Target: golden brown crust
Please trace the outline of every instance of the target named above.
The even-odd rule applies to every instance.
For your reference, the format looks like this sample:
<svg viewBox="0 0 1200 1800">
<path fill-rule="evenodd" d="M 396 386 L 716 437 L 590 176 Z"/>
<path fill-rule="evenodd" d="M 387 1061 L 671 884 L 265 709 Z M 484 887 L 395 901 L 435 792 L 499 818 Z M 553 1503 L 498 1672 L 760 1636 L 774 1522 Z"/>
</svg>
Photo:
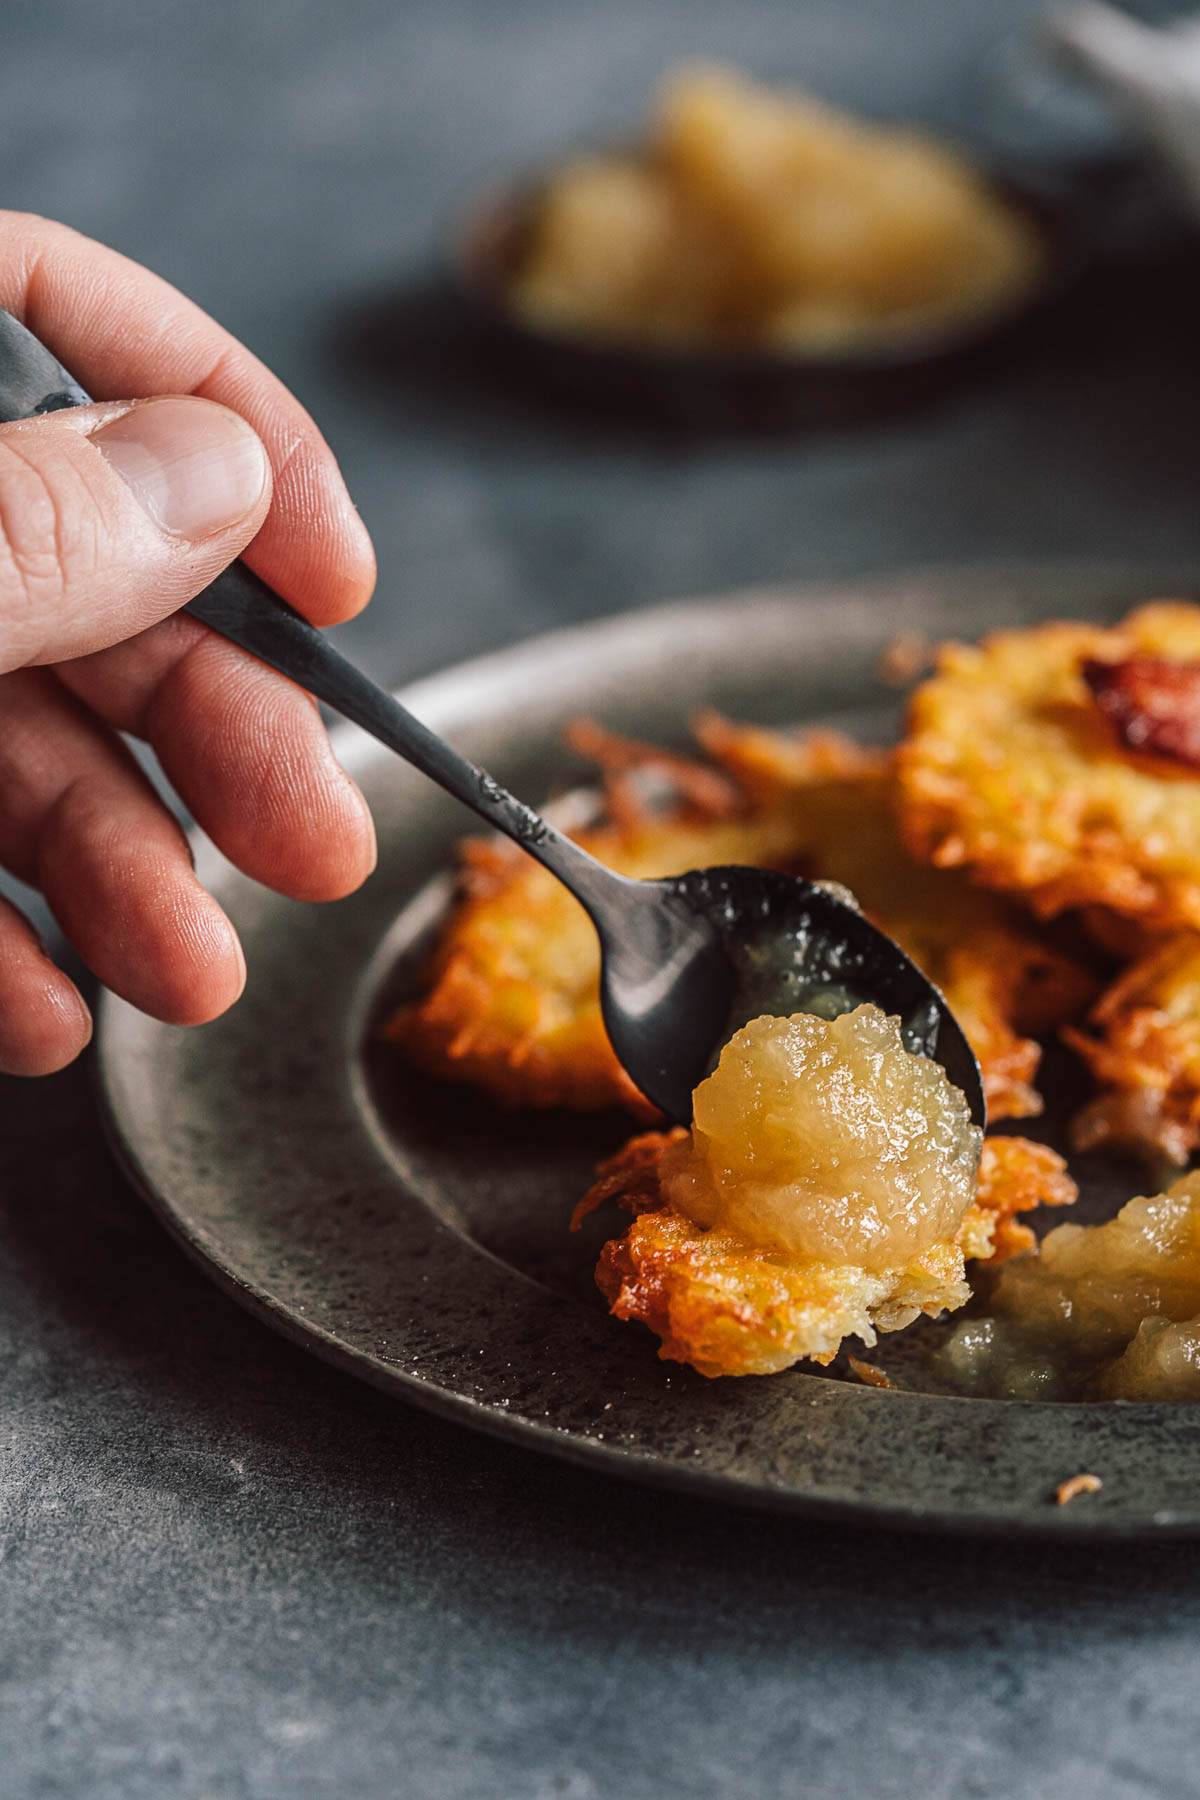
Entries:
<svg viewBox="0 0 1200 1800">
<path fill-rule="evenodd" d="M 851 1373 L 864 1385 L 879 1389 L 890 1390 L 895 1386 L 884 1371 L 878 1367 L 852 1355 L 848 1355 L 846 1361 Z"/>
<path fill-rule="evenodd" d="M 1058 1207 L 1071 1204 L 1078 1198 L 1078 1187 L 1066 1170 L 1064 1159 L 1048 1147 L 1021 1137 L 993 1135 L 984 1139 L 980 1165 L 977 1204 L 993 1216 L 995 1222 L 989 1255 L 983 1259 L 996 1264 L 1033 1246 L 1036 1240 L 1030 1228 L 1017 1220 L 1017 1215 L 1043 1205 Z"/>
<path fill-rule="evenodd" d="M 670 1210 L 641 1214 L 622 1237 L 605 1246 L 597 1270 L 597 1281 L 616 1318 L 642 1320 L 661 1338 L 660 1357 L 688 1363 L 706 1376 L 774 1373 L 804 1358 L 828 1364 L 847 1335 L 874 1343 L 876 1330 L 899 1329 L 923 1312 L 933 1315 L 963 1305 L 970 1294 L 959 1244 L 934 1244 L 901 1270 L 877 1273 L 810 1262 L 801 1264 L 716 1231 L 706 1232 Z"/>
<path fill-rule="evenodd" d="M 671 1144 L 681 1142 L 689 1136 L 688 1130 L 681 1126 L 665 1131 L 650 1131 L 631 1138 L 615 1155 L 598 1166 L 594 1182 L 575 1208 L 571 1220 L 571 1231 L 577 1230 L 586 1216 L 608 1201 L 613 1200 L 635 1217 L 644 1212 L 661 1210 L 665 1204 L 659 1177 L 662 1154 Z"/>
<path fill-rule="evenodd" d="M 616 1318 L 641 1320 L 661 1338 L 660 1357 L 689 1363 L 706 1376 L 772 1373 L 804 1358 L 828 1364 L 847 1335 L 874 1344 L 877 1332 L 900 1329 L 922 1313 L 933 1316 L 964 1304 L 970 1293 L 965 1271 L 966 1258 L 988 1258 L 996 1236 L 1017 1248 L 1013 1215 L 1041 1203 L 1064 1204 L 1076 1196 L 1062 1160 L 1044 1147 L 1015 1137 L 985 1140 L 979 1195 L 952 1240 L 935 1244 L 900 1268 L 879 1272 L 803 1259 L 752 1246 L 726 1232 L 703 1230 L 665 1204 L 657 1176 L 663 1150 L 686 1134 L 679 1130 L 636 1137 L 597 1171 L 597 1181 L 576 1210 L 575 1225 L 592 1207 L 612 1198 L 636 1216 L 624 1234 L 603 1246 L 595 1277 Z"/>
<path fill-rule="evenodd" d="M 747 862 L 841 880 L 855 892 L 870 915 L 894 934 L 942 989 L 979 1056 L 992 1118 L 1029 1116 L 1042 1108 L 1033 1084 L 1040 1053 L 1032 1037 L 1081 1012 L 1094 987 L 1088 971 L 1046 943 L 998 899 L 973 888 L 964 877 L 919 865 L 900 848 L 893 819 L 891 757 L 826 730 L 791 736 L 732 724 L 709 712 L 695 722 L 708 763 L 621 739 L 586 721 L 572 729 L 572 742 L 604 770 L 607 823 L 574 835 L 603 861 L 632 875 L 653 875 L 724 862 Z M 642 1119 L 656 1116 L 616 1063 L 603 1028 L 598 1002 L 598 949 L 586 915 L 554 879 L 519 852 L 488 843 L 467 850 L 465 893 L 437 949 L 425 998 L 392 1016 L 384 1032 L 433 1073 L 476 1083 L 511 1106 L 625 1107 Z M 664 813 L 646 801 L 646 774 L 668 784 L 674 798 Z"/>
<path fill-rule="evenodd" d="M 1200 924 L 1200 778 L 1179 763 L 1143 754 L 1123 744 L 1084 680 L 1083 663 L 1149 656 L 1186 664 L 1200 660 L 1200 608 L 1183 602 L 1160 602 L 1140 608 L 1114 629 L 1064 622 L 995 634 L 976 649 L 953 644 L 942 651 L 937 674 L 918 689 L 912 701 L 909 736 L 898 757 L 898 786 L 902 832 L 913 854 L 943 868 L 964 866 L 985 886 L 1022 893 L 1035 911 L 1045 917 L 1072 908 L 1102 906 L 1160 928 Z"/>
<path fill-rule="evenodd" d="M 1101 1478 L 1090 1472 L 1081 1472 L 1058 1485 L 1055 1491 L 1055 1503 L 1059 1506 L 1064 1506 L 1079 1496 L 1099 1492 L 1103 1485 Z"/>
<path fill-rule="evenodd" d="M 382 1030 L 431 1073 L 478 1084 L 503 1104 L 516 1107 L 564 1107 L 587 1110 L 619 1105 L 645 1120 L 659 1116 L 624 1073 L 609 1045 L 599 1006 L 599 949 L 593 928 L 582 909 L 557 880 L 522 852 L 488 843 L 468 850 L 466 893 L 453 913 L 433 959 L 427 992 L 415 1005 L 399 1009 Z M 606 785 L 608 823 L 569 834 L 607 865 L 630 876 L 660 876 L 724 862 L 788 868 L 796 843 L 793 822 L 781 809 L 748 809 L 743 794 L 721 772 L 659 750 L 650 752 L 594 730 L 587 740 L 593 752 L 611 760 L 612 774 Z M 647 770 L 671 777 L 678 799 L 666 812 L 654 811 L 639 795 L 635 778 Z"/>
<path fill-rule="evenodd" d="M 602 1024 L 596 989 L 598 963 L 590 924 L 563 887 L 526 858 L 501 853 L 494 861 L 494 878 L 480 891 L 467 891 L 453 915 L 430 968 L 427 991 L 417 1004 L 400 1008 L 385 1023 L 381 1032 L 433 1075 L 478 1085 L 503 1105 L 514 1107 L 563 1106 L 587 1111 L 617 1104 L 646 1119 L 656 1115 L 615 1060 Z"/>
<path fill-rule="evenodd" d="M 1182 1166 L 1200 1145 L 1200 933 L 1182 932 L 1165 939 L 1126 968 L 1104 993 L 1091 1013 L 1086 1030 L 1069 1029 L 1063 1034 L 1088 1065 L 1102 1089 L 1076 1119 L 1072 1134 L 1079 1149 L 1114 1147 L 1156 1154 Z"/>
</svg>

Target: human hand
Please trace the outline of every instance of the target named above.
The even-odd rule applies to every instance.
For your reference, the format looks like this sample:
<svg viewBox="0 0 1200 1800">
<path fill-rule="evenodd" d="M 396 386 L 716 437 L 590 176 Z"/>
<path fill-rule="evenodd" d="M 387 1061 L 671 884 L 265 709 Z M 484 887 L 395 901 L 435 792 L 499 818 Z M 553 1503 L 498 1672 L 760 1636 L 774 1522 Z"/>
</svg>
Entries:
<svg viewBox="0 0 1200 1800">
<path fill-rule="evenodd" d="M 366 605 L 374 583 L 374 553 L 328 448 L 303 408 L 245 348 L 161 279 L 65 227 L 28 215 L 0 212 L 0 304 L 28 325 L 99 400 L 96 404 L 0 427 L 0 864 L 41 891 L 68 940 L 105 984 L 147 1012 L 176 1024 L 200 1023 L 222 1013 L 240 994 L 246 970 L 234 927 L 195 878 L 185 837 L 117 734 L 145 738 L 186 807 L 231 860 L 252 877 L 292 897 L 325 901 L 354 890 L 374 866 L 374 831 L 363 798 L 335 761 L 314 702 L 291 683 L 178 611 L 238 555 L 318 626 L 346 620 Z M 0 897 L 0 1071 L 34 1076 L 65 1066 L 89 1041 L 91 1016 L 74 983 L 52 962 L 23 914 Z"/>
</svg>

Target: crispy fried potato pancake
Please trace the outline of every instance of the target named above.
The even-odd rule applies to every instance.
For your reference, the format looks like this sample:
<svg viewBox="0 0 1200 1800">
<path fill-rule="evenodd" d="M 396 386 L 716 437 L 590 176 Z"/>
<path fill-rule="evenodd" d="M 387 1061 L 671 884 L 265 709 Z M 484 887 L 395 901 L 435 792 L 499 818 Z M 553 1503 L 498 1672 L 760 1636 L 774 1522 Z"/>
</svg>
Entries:
<svg viewBox="0 0 1200 1800">
<path fill-rule="evenodd" d="M 590 1210 L 613 1198 L 635 1218 L 623 1236 L 604 1245 L 595 1278 L 615 1317 L 643 1321 L 661 1338 L 661 1358 L 689 1363 L 706 1376 L 774 1373 L 804 1358 L 826 1365 L 848 1335 L 874 1345 L 878 1333 L 901 1329 L 923 1313 L 931 1316 L 961 1307 L 970 1296 L 965 1260 L 1010 1253 L 1013 1215 L 1043 1203 L 1062 1205 L 1077 1195 L 1061 1159 L 1046 1148 L 1015 1137 L 985 1139 L 977 1198 L 951 1238 L 931 1245 L 896 1269 L 872 1271 L 850 1264 L 840 1266 L 760 1248 L 726 1232 L 704 1230 L 666 1204 L 658 1176 L 664 1152 L 688 1137 L 683 1128 L 637 1136 L 598 1170 L 596 1183 L 575 1210 L 573 1228 Z"/>
<path fill-rule="evenodd" d="M 708 713 L 697 722 L 697 735 L 714 766 L 611 736 L 589 724 L 575 728 L 572 742 L 605 770 L 608 823 L 573 835 L 598 858 L 627 875 L 658 876 L 725 862 L 759 864 L 842 881 L 941 987 L 980 1059 L 991 1117 L 1024 1117 L 1042 1110 L 1033 1082 L 1040 1054 L 1032 1036 L 1080 1013 L 1094 986 L 1084 968 L 1045 943 L 1000 900 L 971 886 L 965 877 L 920 865 L 901 849 L 891 815 L 891 757 L 828 731 L 793 736 L 737 726 Z M 599 1012 L 597 940 L 582 910 L 556 880 L 520 852 L 487 841 L 467 849 L 466 893 L 438 946 L 425 998 L 392 1016 L 384 1031 L 425 1067 L 443 1076 L 475 1082 L 508 1105 L 595 1108 L 618 1103 L 644 1119 L 655 1116 L 611 1052 Z M 647 774 L 666 782 L 676 797 L 667 811 L 654 811 L 644 798 Z"/>
<path fill-rule="evenodd" d="M 467 846 L 467 895 L 453 914 L 434 960 L 428 992 L 415 1006 L 401 1009 L 384 1025 L 384 1036 L 402 1045 L 422 1066 L 441 1076 L 476 1082 L 503 1104 L 519 1107 L 563 1106 L 583 1110 L 619 1105 L 646 1119 L 660 1116 L 625 1074 L 609 1044 L 599 1005 L 599 949 L 594 929 L 582 908 L 559 881 L 522 852 L 488 842 Z M 636 801 L 620 770 L 608 793 L 615 822 L 570 834 L 609 868 L 634 877 L 659 877 L 724 862 L 788 868 L 796 845 L 792 820 L 777 809 L 749 812 L 726 783 L 716 789 L 716 773 L 691 765 L 710 784 L 702 802 L 684 800 L 674 813 L 659 815 Z"/>
<path fill-rule="evenodd" d="M 991 1119 L 1031 1117 L 1043 1109 L 1033 1082 L 1041 1056 L 1033 1034 L 1044 1034 L 1078 1014 L 1094 991 L 1094 978 L 1086 968 L 1046 942 L 1002 901 L 976 887 L 959 873 L 934 869 L 910 856 L 899 841 L 894 816 L 894 758 L 887 752 L 863 749 L 835 733 L 813 732 L 794 737 L 732 724 L 711 713 L 696 720 L 696 736 L 712 758 L 737 777 L 761 807 L 792 807 L 803 852 L 798 859 L 806 875 L 837 880 L 849 887 L 872 920 L 892 936 L 944 993 L 979 1060 Z"/>
<path fill-rule="evenodd" d="M 1101 1093 L 1082 1110 L 1072 1129 L 1077 1148 L 1085 1150 L 1109 1146 L 1160 1155 L 1181 1166 L 1200 1145 L 1200 933 L 1180 932 L 1167 938 L 1127 967 L 1101 997 L 1090 1015 L 1086 1031 L 1068 1029 L 1063 1033 L 1101 1084 Z"/>
<path fill-rule="evenodd" d="M 1164 601 L 1141 607 L 1114 629 L 1062 622 L 994 634 L 976 648 L 952 644 L 941 652 L 938 671 L 913 696 L 909 735 L 898 756 L 898 790 L 902 833 L 914 854 L 943 868 L 966 866 L 984 886 L 1021 893 L 1041 917 L 1076 907 L 1104 906 L 1158 929 L 1200 925 L 1200 773 L 1179 758 L 1180 731 L 1169 733 L 1166 712 L 1193 683 L 1149 682 L 1152 659 L 1180 665 L 1200 664 L 1200 606 Z M 1100 664 L 1124 665 L 1107 684 L 1099 679 Z M 1151 754 L 1151 745 L 1171 742 L 1172 754 Z"/>
</svg>

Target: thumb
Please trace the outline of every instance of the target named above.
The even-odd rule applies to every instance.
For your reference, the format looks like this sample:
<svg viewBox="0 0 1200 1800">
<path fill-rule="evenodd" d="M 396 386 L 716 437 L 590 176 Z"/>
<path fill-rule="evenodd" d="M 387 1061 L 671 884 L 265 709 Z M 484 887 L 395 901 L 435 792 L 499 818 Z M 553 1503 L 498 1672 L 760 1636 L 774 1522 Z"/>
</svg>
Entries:
<svg viewBox="0 0 1200 1800">
<path fill-rule="evenodd" d="M 196 397 L 167 397 L 138 402 L 86 406 L 0 427 L 0 670 L 80 656 L 140 632 L 197 595 L 255 536 L 271 503 L 271 470 L 266 451 L 253 429 L 233 411 Z"/>
</svg>

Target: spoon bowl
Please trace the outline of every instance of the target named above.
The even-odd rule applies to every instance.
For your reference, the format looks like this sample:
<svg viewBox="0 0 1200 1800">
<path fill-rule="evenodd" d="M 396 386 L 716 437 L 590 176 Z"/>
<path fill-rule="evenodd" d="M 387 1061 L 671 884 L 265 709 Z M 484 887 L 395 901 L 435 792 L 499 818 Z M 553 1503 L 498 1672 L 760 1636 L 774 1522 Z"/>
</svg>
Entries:
<svg viewBox="0 0 1200 1800">
<path fill-rule="evenodd" d="M 986 1107 L 978 1061 L 940 992 L 891 938 L 867 920 L 848 891 L 833 883 L 809 882 L 776 871 L 723 865 L 653 882 L 623 881 L 629 892 L 619 931 L 596 920 L 602 943 L 601 1003 L 607 1032 L 620 1061 L 645 1095 L 676 1122 L 691 1122 L 693 1090 L 713 1068 L 724 1045 L 737 1029 L 760 1015 L 811 1011 L 829 1019 L 868 1001 L 899 1019 L 907 1049 L 935 1058 L 966 1097 L 974 1124 L 986 1125 Z"/>
</svg>

